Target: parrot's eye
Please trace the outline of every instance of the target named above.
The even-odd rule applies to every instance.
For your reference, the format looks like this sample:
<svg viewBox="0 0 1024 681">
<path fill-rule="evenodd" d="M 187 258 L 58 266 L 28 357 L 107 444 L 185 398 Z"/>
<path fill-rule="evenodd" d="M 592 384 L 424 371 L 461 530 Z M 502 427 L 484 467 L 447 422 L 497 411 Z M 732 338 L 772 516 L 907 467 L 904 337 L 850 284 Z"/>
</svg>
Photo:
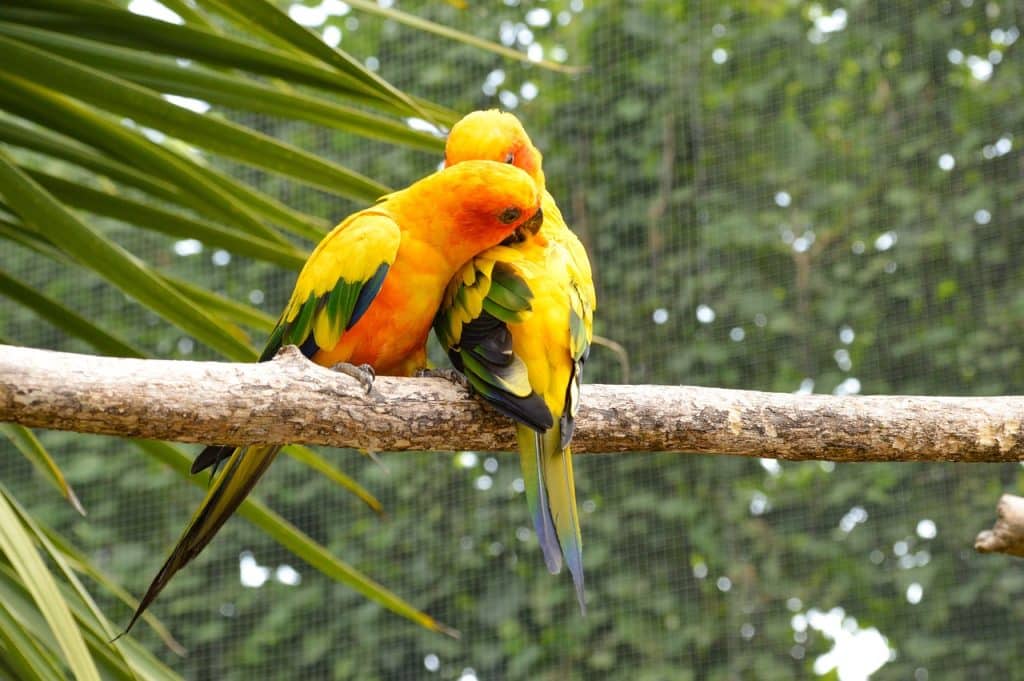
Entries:
<svg viewBox="0 0 1024 681">
<path fill-rule="evenodd" d="M 504 162 L 508 164 L 513 164 L 515 160 L 515 155 L 513 152 L 509 152 L 506 156 Z"/>
<path fill-rule="evenodd" d="M 511 207 L 504 210 L 499 216 L 499 220 L 504 224 L 510 224 L 519 218 L 522 212 L 517 208 Z"/>
</svg>

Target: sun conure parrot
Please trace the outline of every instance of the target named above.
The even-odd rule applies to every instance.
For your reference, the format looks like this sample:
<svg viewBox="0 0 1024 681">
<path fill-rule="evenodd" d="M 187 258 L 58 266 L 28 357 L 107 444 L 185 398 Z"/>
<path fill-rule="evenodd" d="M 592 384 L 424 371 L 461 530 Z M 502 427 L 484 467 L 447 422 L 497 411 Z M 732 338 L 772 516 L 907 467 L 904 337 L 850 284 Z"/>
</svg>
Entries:
<svg viewBox="0 0 1024 681">
<path fill-rule="evenodd" d="M 410 376 L 426 365 L 425 343 L 445 289 L 452 276 L 476 254 L 507 239 L 521 239 L 538 229 L 542 220 L 539 191 L 534 180 L 520 168 L 484 160 L 441 170 L 346 218 L 319 243 L 300 272 L 290 300 L 259 360 L 271 360 L 283 345 L 296 345 L 313 363 L 364 370 L 363 378 L 371 382 L 373 374 Z M 189 525 L 147 591 L 126 630 L 130 628 L 176 572 L 198 555 L 256 484 L 281 447 L 275 446 L 210 446 L 198 455 L 191 469 L 194 473 L 227 459 Z"/>
<path fill-rule="evenodd" d="M 570 443 L 578 406 L 582 366 L 588 357 L 596 299 L 588 257 L 578 238 L 568 229 L 551 195 L 546 191 L 541 156 L 514 115 L 493 110 L 472 112 L 453 126 L 447 139 L 445 162 L 450 169 L 480 158 L 515 165 L 532 175 L 542 193 L 543 223 L 539 232 L 518 242 L 492 247 L 465 265 L 448 286 L 434 329 L 456 368 L 462 372 L 472 387 L 498 410 L 515 420 L 526 496 L 547 567 L 552 574 L 560 572 L 563 556 L 572 576 L 581 610 L 585 612 L 584 582 L 579 519 L 575 495 Z"/>
</svg>

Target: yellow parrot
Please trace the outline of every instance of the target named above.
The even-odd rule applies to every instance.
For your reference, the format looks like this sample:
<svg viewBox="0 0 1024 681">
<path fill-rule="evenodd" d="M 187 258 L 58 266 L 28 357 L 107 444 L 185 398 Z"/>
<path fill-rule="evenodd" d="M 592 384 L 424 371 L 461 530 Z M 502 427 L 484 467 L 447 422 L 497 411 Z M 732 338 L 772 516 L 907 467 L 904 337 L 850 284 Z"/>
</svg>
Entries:
<svg viewBox="0 0 1024 681">
<path fill-rule="evenodd" d="M 578 406 L 582 367 L 589 353 L 596 299 L 588 257 L 578 238 L 569 230 L 551 195 L 546 191 L 541 156 L 514 114 L 490 110 L 473 112 L 454 125 L 447 139 L 445 161 L 449 169 L 480 159 L 515 165 L 532 175 L 542 193 L 543 225 L 535 235 L 498 245 L 477 256 L 460 271 L 448 286 L 434 329 L 452 361 L 476 391 L 501 412 L 517 421 L 517 437 L 527 500 L 547 568 L 554 574 L 561 570 L 563 556 L 571 574 L 582 613 L 586 613 L 581 536 L 575 492 L 570 445 Z"/>
<path fill-rule="evenodd" d="M 534 180 L 520 168 L 484 160 L 441 170 L 346 218 L 319 243 L 301 270 L 289 302 L 259 361 L 271 360 L 283 345 L 297 345 L 305 356 L 320 365 L 342 369 L 359 377 L 369 389 L 374 375 L 410 376 L 426 365 L 425 343 L 445 289 L 452 276 L 476 254 L 507 239 L 518 240 L 539 229 L 542 219 L 539 190 Z M 129 630 L 176 572 L 198 555 L 251 490 L 278 453 L 280 446 L 232 447 L 212 445 L 201 451 L 192 466 L 193 473 L 228 459 L 181 538 L 148 589 L 125 631 Z"/>
</svg>

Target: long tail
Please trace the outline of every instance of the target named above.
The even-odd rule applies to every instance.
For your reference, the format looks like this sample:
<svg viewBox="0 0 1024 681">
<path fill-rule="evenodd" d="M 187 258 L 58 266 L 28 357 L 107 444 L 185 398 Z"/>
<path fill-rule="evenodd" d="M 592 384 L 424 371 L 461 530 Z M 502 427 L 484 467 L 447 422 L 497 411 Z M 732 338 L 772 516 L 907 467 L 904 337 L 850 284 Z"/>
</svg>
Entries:
<svg viewBox="0 0 1024 681">
<path fill-rule="evenodd" d="M 220 474 L 211 485 L 205 498 L 168 558 L 152 582 L 122 635 L 128 632 L 146 609 L 163 589 L 174 575 L 200 553 L 248 495 L 281 448 L 277 446 L 257 446 L 234 450 Z"/>
<path fill-rule="evenodd" d="M 577 597 L 582 613 L 586 613 L 581 534 L 576 499 L 570 447 L 561 448 L 558 425 L 542 434 L 524 425 L 517 425 L 517 435 L 527 501 L 548 570 L 554 575 L 561 571 L 563 555 L 574 582 Z"/>
</svg>

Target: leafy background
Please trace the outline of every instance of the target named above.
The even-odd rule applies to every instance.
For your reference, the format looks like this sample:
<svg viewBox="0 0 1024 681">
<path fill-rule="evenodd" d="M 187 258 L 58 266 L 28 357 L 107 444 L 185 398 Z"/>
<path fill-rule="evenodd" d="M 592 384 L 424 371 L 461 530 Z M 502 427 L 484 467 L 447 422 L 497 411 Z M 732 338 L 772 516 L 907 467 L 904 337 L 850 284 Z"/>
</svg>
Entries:
<svg viewBox="0 0 1024 681">
<path fill-rule="evenodd" d="M 814 392 L 992 395 L 1024 392 L 1019 336 L 1024 327 L 1024 275 L 1015 262 L 1024 241 L 1024 92 L 1018 5 L 1011 2 L 667 2 L 508 2 L 501 6 L 403 2 L 397 8 L 520 50 L 587 69 L 572 75 L 524 64 L 335 1 L 291 7 L 290 14 L 372 67 L 401 90 L 461 111 L 497 105 L 518 112 L 543 151 L 550 188 L 593 256 L 599 293 L 597 332 L 626 346 L 631 381 Z M 580 456 L 578 475 L 591 612 L 578 616 L 569 581 L 545 574 L 519 492 L 515 458 L 504 454 L 382 454 L 383 467 L 354 452 L 329 450 L 325 455 L 381 499 L 386 519 L 289 458 L 277 463 L 255 495 L 316 540 L 464 635 L 456 642 L 428 632 L 316 573 L 243 520 L 233 521 L 203 556 L 172 583 L 153 608 L 190 654 L 177 658 L 144 626 L 134 635 L 186 678 L 489 679 L 858 679 L 951 679 L 1018 677 L 1024 574 L 1018 560 L 973 554 L 972 536 L 990 523 L 998 494 L 1023 489 L 1017 465 L 839 465 L 666 455 Z M 37 516 L 65 533 L 107 572 L 139 594 L 199 499 L 200 492 L 123 441 L 41 433 L 90 514 L 77 518 L 20 457 L 3 456 L 0 477 Z M 1 270 L 156 356 L 214 358 L 216 353 L 95 277 L 14 246 L 0 254 Z M 156 267 L 274 317 L 289 292 L 295 273 L 278 263 L 89 215 L 90 222 Z M 408 150 L 318 125 L 219 105 L 209 111 L 398 187 L 436 167 L 438 152 Z M 332 221 L 363 204 L 218 157 L 206 161 L 309 215 Z M 89 347 L 14 303 L 0 300 L 0 336 L 15 343 L 89 352 Z M 618 355 L 597 347 L 586 370 L 589 382 L 624 381 Z M 128 608 L 102 601 L 116 623 Z"/>
</svg>

